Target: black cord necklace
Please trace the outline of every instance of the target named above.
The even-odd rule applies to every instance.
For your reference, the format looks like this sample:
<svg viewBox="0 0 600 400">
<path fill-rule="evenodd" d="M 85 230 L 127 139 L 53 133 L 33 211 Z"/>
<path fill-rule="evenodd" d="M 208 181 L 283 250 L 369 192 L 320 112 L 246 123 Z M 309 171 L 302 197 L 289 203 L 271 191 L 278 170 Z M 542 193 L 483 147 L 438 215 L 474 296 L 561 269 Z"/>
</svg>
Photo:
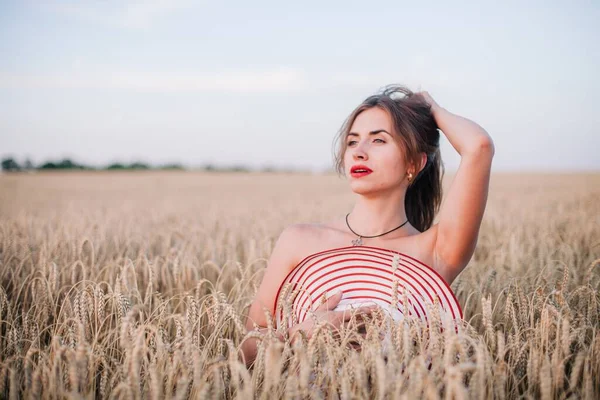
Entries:
<svg viewBox="0 0 600 400">
<path fill-rule="evenodd" d="M 382 236 L 400 228 L 405 225 L 408 221 L 408 219 L 403 223 L 399 226 L 389 231 L 379 235 L 369 236 L 367 236 L 361 235 L 353 231 L 348 222 L 348 217 L 350 214 L 349 212 L 346 216 L 346 223 L 351 232 L 358 236 L 358 239 L 352 240 L 353 247 L 354 246 L 359 246 L 363 244 L 362 239 L 363 238 L 373 238 L 377 237 Z"/>
</svg>

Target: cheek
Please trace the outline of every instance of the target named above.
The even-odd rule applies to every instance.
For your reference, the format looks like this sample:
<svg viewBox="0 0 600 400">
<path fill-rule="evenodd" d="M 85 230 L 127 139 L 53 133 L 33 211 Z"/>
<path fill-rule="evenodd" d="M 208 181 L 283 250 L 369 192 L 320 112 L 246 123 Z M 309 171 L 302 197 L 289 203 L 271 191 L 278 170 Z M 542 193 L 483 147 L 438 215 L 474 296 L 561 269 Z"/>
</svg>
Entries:
<svg viewBox="0 0 600 400">
<path fill-rule="evenodd" d="M 385 158 L 385 167 L 388 172 L 387 174 L 387 180 L 395 184 L 402 180 L 405 172 L 405 166 L 403 161 L 395 155 Z"/>
<path fill-rule="evenodd" d="M 351 155 L 347 152 L 344 154 L 343 161 L 344 167 L 348 167 L 352 161 L 352 159 Z"/>
<path fill-rule="evenodd" d="M 390 170 L 401 170 L 403 167 L 403 162 L 400 154 L 396 151 L 389 151 L 381 155 L 381 159 Z"/>
</svg>

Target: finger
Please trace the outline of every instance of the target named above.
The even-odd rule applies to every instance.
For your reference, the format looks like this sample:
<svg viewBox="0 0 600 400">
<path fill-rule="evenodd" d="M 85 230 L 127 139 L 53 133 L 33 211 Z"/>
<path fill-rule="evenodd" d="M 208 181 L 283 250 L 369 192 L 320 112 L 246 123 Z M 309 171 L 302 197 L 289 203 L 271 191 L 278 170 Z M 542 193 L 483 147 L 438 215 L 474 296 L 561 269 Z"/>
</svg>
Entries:
<svg viewBox="0 0 600 400">
<path fill-rule="evenodd" d="M 339 311 L 342 313 L 341 317 L 343 321 L 348 321 L 352 319 L 353 318 L 357 320 L 360 320 L 364 318 L 363 315 L 368 314 L 369 314 L 368 308 L 367 310 L 363 310 L 362 308 L 357 308 L 359 309 Z"/>
<path fill-rule="evenodd" d="M 369 306 L 365 306 L 358 309 L 359 312 L 363 313 L 370 314 L 374 311 L 380 308 L 380 306 L 378 305 L 373 305 Z"/>
<path fill-rule="evenodd" d="M 369 306 L 364 306 L 362 307 L 338 311 L 343 321 L 349 321 L 353 316 L 358 319 L 361 319 L 363 315 L 368 314 L 380 307 L 377 305 L 371 305 Z"/>
<path fill-rule="evenodd" d="M 331 296 L 322 304 L 314 311 L 321 310 L 330 310 L 334 309 L 341 300 L 343 296 L 343 292 L 340 290 L 335 293 Z"/>
<path fill-rule="evenodd" d="M 380 307 L 376 305 L 374 306 L 365 307 L 358 309 L 359 316 L 361 320 L 373 319 L 373 313 L 379 310 L 381 308 Z"/>
<path fill-rule="evenodd" d="M 350 320 L 352 321 L 347 321 L 341 324 L 340 326 L 342 326 L 347 329 L 360 332 L 361 330 L 365 330 L 367 325 L 367 321 L 365 320 L 358 320 L 354 321 Z"/>
</svg>

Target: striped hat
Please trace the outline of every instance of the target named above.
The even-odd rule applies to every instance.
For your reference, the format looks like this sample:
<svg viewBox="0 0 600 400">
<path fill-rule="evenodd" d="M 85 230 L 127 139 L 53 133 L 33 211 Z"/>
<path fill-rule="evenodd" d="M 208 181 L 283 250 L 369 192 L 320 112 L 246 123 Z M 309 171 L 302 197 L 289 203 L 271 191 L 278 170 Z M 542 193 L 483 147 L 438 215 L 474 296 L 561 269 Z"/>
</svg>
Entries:
<svg viewBox="0 0 600 400">
<path fill-rule="evenodd" d="M 307 256 L 291 270 L 282 282 L 275 299 L 275 308 L 277 327 L 282 325 L 285 313 L 289 315 L 287 323 L 288 327 L 301 323 L 326 299 L 339 290 L 344 292 L 343 297 L 334 310 L 343 310 L 377 303 L 396 320 L 401 320 L 406 315 L 419 318 L 427 323 L 438 311 L 443 326 L 463 317 L 462 309 L 449 285 L 433 268 L 408 255 L 393 250 L 370 246 L 361 245 L 329 249 Z"/>
</svg>

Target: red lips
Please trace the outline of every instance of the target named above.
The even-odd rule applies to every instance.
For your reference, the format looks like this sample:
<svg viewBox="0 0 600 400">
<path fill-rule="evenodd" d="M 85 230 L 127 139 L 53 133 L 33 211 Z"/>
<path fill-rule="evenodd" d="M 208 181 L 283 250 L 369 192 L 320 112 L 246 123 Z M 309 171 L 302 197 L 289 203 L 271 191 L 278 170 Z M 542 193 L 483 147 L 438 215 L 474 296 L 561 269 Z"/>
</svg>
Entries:
<svg viewBox="0 0 600 400">
<path fill-rule="evenodd" d="M 352 173 L 359 173 L 372 172 L 372 170 L 366 166 L 364 165 L 353 165 L 350 171 Z"/>
<path fill-rule="evenodd" d="M 363 165 L 355 165 L 351 167 L 350 173 L 353 178 L 359 178 L 367 175 L 373 172 L 372 171 L 371 169 Z"/>
</svg>

